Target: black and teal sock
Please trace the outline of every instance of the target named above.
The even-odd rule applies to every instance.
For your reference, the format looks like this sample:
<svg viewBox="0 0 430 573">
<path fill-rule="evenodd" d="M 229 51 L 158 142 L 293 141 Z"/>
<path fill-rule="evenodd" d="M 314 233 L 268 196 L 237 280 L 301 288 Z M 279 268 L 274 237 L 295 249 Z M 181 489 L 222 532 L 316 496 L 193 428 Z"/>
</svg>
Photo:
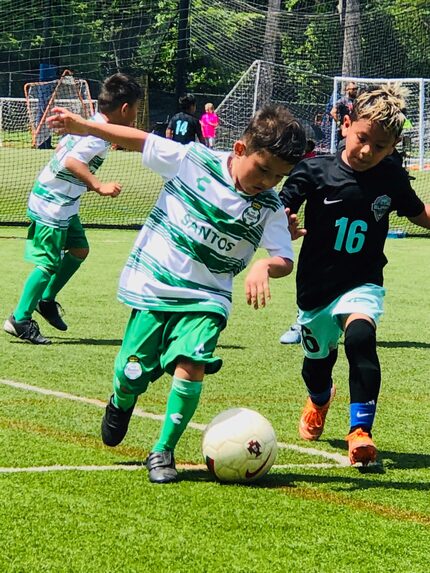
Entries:
<svg viewBox="0 0 430 573">
<path fill-rule="evenodd" d="M 13 315 L 17 321 L 30 320 L 32 315 L 48 284 L 51 278 L 51 274 L 47 269 L 40 267 L 36 267 L 28 277 L 24 285 L 18 304 L 13 313 Z"/>
<path fill-rule="evenodd" d="M 64 256 L 57 272 L 52 277 L 41 298 L 44 300 L 55 300 L 57 294 L 65 285 L 75 273 L 78 270 L 84 259 L 79 258 L 73 255 L 68 251 Z"/>
<path fill-rule="evenodd" d="M 176 445 L 192 417 L 198 405 L 202 388 L 202 382 L 184 380 L 173 376 L 171 391 L 168 398 L 165 418 L 160 437 L 152 450 L 157 452 L 168 450 L 173 451 Z"/>
<path fill-rule="evenodd" d="M 137 399 L 136 395 L 126 392 L 123 390 L 117 377 L 115 375 L 113 385 L 114 389 L 113 399 L 112 399 L 114 406 L 124 411 L 126 411 L 133 407 Z"/>
<path fill-rule="evenodd" d="M 377 353 L 375 325 L 364 319 L 356 319 L 349 324 L 345 332 L 345 350 L 350 368 L 349 384 L 350 388 L 350 426 L 352 431 L 359 427 L 366 431 L 370 432 L 375 418 L 376 408 L 381 382 L 381 371 Z"/>
</svg>

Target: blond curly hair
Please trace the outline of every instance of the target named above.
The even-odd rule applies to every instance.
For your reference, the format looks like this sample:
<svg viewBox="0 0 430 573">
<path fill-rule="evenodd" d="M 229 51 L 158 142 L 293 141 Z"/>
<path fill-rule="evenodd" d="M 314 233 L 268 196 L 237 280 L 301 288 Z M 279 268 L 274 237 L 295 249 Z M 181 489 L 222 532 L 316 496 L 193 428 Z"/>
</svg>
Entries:
<svg viewBox="0 0 430 573">
<path fill-rule="evenodd" d="M 406 99 L 409 94 L 409 90 L 397 82 L 384 84 L 372 90 L 363 92 L 356 98 L 351 115 L 351 120 L 356 121 L 362 119 L 377 123 L 387 132 L 393 133 L 394 137 L 398 138 L 401 134 L 406 117 L 404 112 L 406 105 Z"/>
</svg>

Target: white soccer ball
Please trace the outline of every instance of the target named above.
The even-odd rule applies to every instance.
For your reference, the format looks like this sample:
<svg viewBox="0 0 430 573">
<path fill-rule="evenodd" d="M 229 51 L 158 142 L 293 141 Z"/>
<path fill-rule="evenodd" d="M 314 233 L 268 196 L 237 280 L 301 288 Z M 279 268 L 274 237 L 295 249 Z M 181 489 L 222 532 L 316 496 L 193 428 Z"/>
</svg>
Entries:
<svg viewBox="0 0 430 573">
<path fill-rule="evenodd" d="M 277 439 L 272 426 L 266 418 L 257 412 L 246 408 L 233 408 L 222 412 L 211 421 L 205 430 L 202 443 L 202 452 L 209 471 L 221 482 L 252 482 L 264 476 L 271 469 L 277 454 Z"/>
</svg>

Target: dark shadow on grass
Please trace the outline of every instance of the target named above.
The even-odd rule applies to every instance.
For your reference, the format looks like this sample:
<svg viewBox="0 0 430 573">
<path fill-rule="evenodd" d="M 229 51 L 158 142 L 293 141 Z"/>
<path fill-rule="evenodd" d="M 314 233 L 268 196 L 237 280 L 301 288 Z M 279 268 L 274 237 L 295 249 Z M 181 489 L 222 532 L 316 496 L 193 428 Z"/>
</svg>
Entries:
<svg viewBox="0 0 430 573">
<path fill-rule="evenodd" d="M 430 468 L 430 454 L 421 454 L 410 452 L 396 452 L 378 449 L 378 459 L 382 462 L 385 469 L 423 469 Z M 333 448 L 347 450 L 346 442 L 342 440 L 326 440 Z M 369 471 L 373 468 L 371 467 L 366 469 Z"/>
<path fill-rule="evenodd" d="M 388 348 L 430 348 L 430 343 L 425 342 L 407 341 L 377 341 L 377 347 Z"/>
<path fill-rule="evenodd" d="M 179 469 L 178 472 L 179 481 L 202 482 L 208 482 L 215 481 L 211 474 L 207 471 L 197 468 L 195 469 L 189 469 L 183 470 Z"/>
<path fill-rule="evenodd" d="M 303 487 L 298 482 L 317 485 L 326 484 L 332 485 L 334 490 L 341 491 L 368 490 L 379 488 L 384 489 L 391 489 L 401 491 L 430 491 L 430 484 L 428 481 L 422 482 L 401 482 L 389 480 L 380 481 L 375 474 L 372 468 L 367 469 L 365 473 L 370 475 L 363 476 L 364 468 L 357 470 L 357 468 L 342 468 L 348 474 L 338 475 L 324 475 L 320 473 L 318 475 L 310 473 L 303 474 L 291 472 L 287 474 L 276 473 L 272 471 L 267 477 L 265 481 L 257 482 L 255 486 L 271 488 L 290 487 Z M 356 475 L 350 475 L 353 471 Z"/>
<path fill-rule="evenodd" d="M 140 460 L 136 461 L 124 461 L 114 462 L 113 465 L 124 466 L 137 466 L 146 467 L 146 460 Z"/>
<path fill-rule="evenodd" d="M 100 346 L 121 346 L 123 340 L 119 339 L 105 339 L 83 338 L 69 338 L 52 336 L 48 338 L 56 345 L 77 345 Z M 217 346 L 217 348 L 226 349 L 232 349 L 243 350 L 246 348 L 244 346 L 236 345 L 221 345 L 223 344 Z M 16 339 L 14 340 L 10 340 L 10 342 L 15 343 L 24 343 L 21 341 Z"/>
<path fill-rule="evenodd" d="M 70 338 L 50 337 L 50 338 L 54 344 L 69 345 L 77 345 L 100 346 L 120 346 L 123 341 L 120 339 L 99 339 L 87 338 L 89 339 L 81 338 Z"/>
</svg>

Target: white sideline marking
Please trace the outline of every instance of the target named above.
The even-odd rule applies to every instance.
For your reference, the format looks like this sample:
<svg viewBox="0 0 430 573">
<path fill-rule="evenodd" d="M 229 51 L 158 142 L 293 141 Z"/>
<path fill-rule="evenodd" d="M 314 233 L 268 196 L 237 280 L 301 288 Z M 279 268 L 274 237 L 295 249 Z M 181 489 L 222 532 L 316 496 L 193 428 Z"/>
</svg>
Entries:
<svg viewBox="0 0 430 573">
<path fill-rule="evenodd" d="M 12 467 L 0 467 L 0 474 L 33 473 L 43 473 L 61 471 L 115 471 L 119 470 L 132 471 L 145 469 L 144 464 L 119 464 L 115 465 L 98 466 L 94 465 L 70 466 L 55 465 L 49 466 L 42 466 L 22 468 Z M 334 464 L 323 463 L 319 464 L 285 464 L 273 465 L 273 469 L 296 469 L 300 468 L 305 469 L 314 468 L 327 469 L 339 467 L 339 464 Z M 178 469 L 208 470 L 205 464 L 177 464 Z"/>
<path fill-rule="evenodd" d="M 308 455 L 320 457 L 337 462 L 333 464 L 305 464 L 274 466 L 279 468 L 290 467 L 348 467 L 350 464 L 348 457 L 337 453 L 333 453 L 313 448 L 278 442 L 278 447 L 282 449 L 287 449 Z M 106 408 L 106 403 L 100 400 L 83 397 L 60 391 L 57 391 L 10 380 L 0 379 L 0 383 L 8 386 L 41 394 L 97 406 L 97 407 Z M 164 415 L 159 415 L 146 412 L 138 407 L 133 412 L 134 416 L 160 421 L 164 421 Z M 202 431 L 206 428 L 205 424 L 190 422 L 188 427 Z"/>
</svg>

